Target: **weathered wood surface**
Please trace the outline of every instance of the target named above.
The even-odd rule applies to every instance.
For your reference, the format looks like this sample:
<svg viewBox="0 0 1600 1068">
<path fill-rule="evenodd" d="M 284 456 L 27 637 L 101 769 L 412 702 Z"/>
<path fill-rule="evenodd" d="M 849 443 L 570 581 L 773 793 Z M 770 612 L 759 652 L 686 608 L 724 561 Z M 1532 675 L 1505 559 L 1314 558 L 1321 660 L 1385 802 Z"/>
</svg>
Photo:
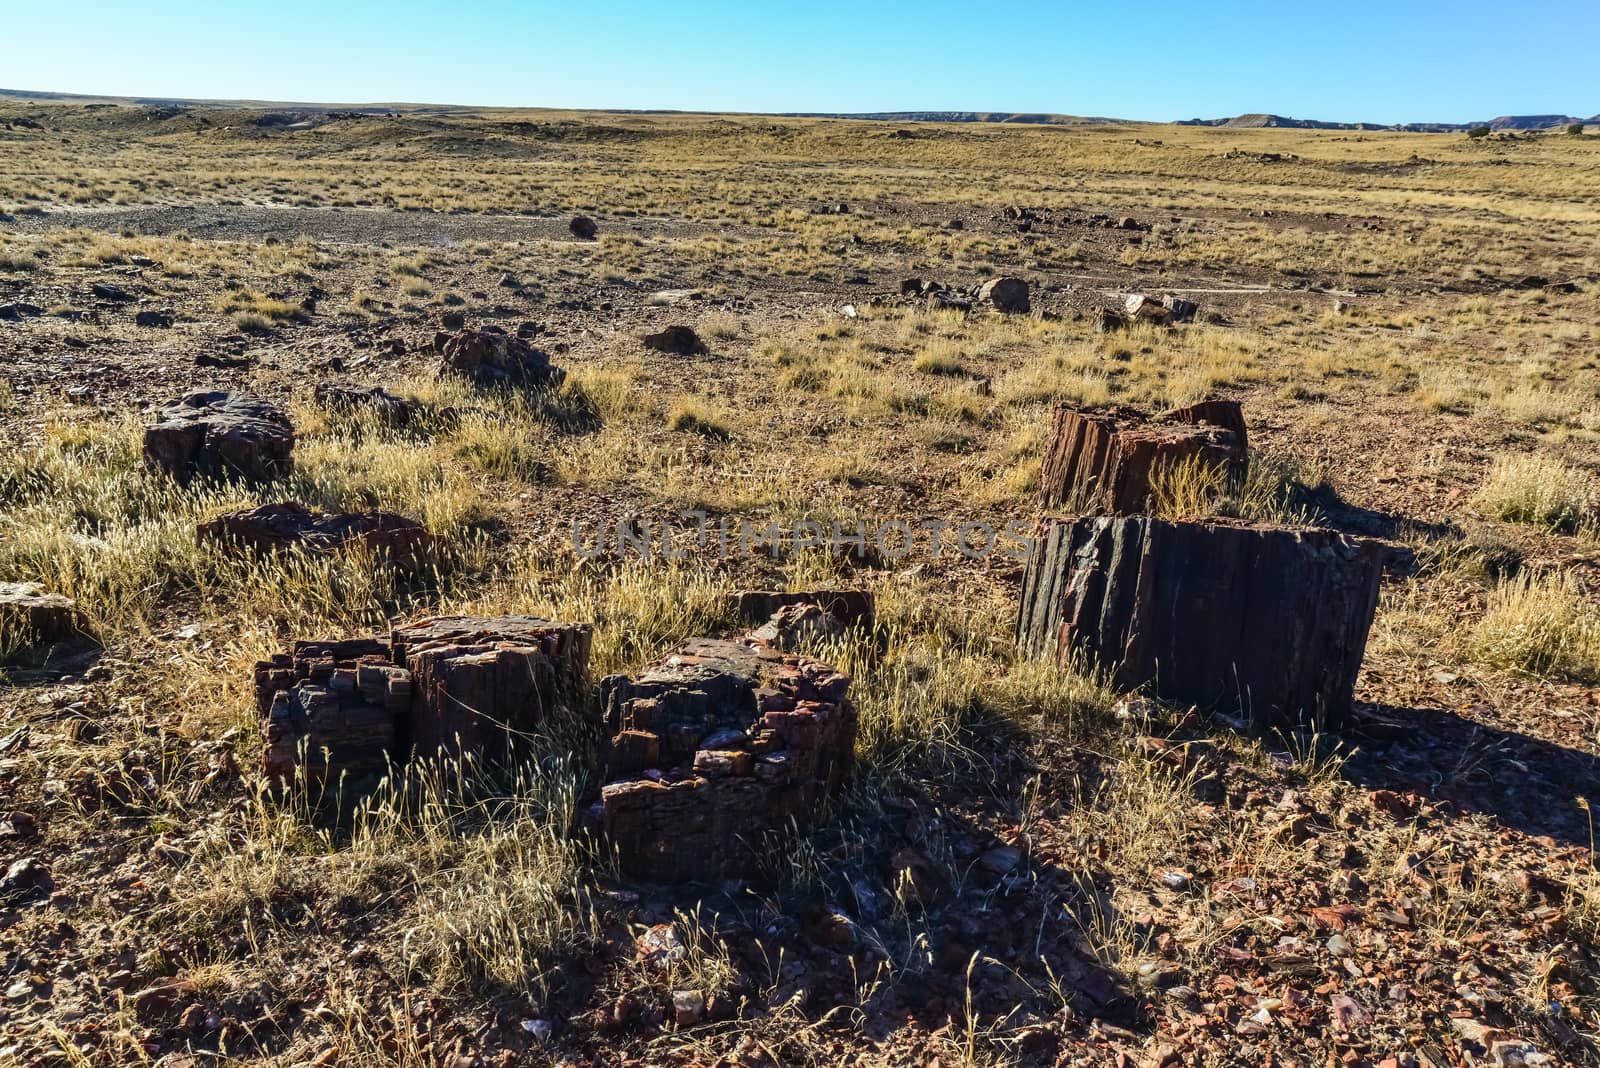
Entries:
<svg viewBox="0 0 1600 1068">
<path fill-rule="evenodd" d="M 1236 402 L 1212 400 L 1150 419 L 1131 409 L 1089 411 L 1062 404 L 1056 408 L 1040 476 L 1038 503 L 1043 510 L 1060 509 L 1095 514 L 1136 515 L 1149 509 L 1158 475 L 1188 461 L 1224 470 L 1231 477 L 1243 477 L 1247 463 L 1247 441 L 1242 412 Z"/>
<path fill-rule="evenodd" d="M 555 623 L 527 616 L 479 617 L 431 617 L 393 629 L 390 641 L 394 662 L 409 669 L 412 680 L 411 714 L 400 724 L 396 741 L 402 755 L 428 757 L 441 753 L 474 752 L 489 758 L 502 757 L 544 722 L 559 701 L 577 699 L 586 674 L 593 629 L 587 624 Z"/>
<path fill-rule="evenodd" d="M 1016 636 L 1024 651 L 1068 664 L 1082 661 L 1106 672 L 1120 690 L 1146 687 L 1160 697 L 1189 704 L 1241 712 L 1257 730 L 1315 724 L 1335 729 L 1347 718 L 1377 600 L 1383 558 L 1380 544 L 1321 529 L 1292 529 L 1237 523 L 1178 523 L 1143 517 L 1089 517 L 1043 521 L 1025 570 Z"/>
</svg>

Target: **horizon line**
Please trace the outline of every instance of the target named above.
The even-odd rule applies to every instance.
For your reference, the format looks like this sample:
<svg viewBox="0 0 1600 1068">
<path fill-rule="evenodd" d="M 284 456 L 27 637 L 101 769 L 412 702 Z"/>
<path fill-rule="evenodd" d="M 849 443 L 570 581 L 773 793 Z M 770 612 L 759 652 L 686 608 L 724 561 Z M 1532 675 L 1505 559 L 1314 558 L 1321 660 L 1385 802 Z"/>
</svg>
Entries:
<svg viewBox="0 0 1600 1068">
<path fill-rule="evenodd" d="M 316 110 L 438 109 L 459 110 L 562 111 L 616 114 L 848 119 L 867 121 L 938 121 L 911 117 L 928 115 L 1037 116 L 1046 119 L 1074 120 L 1081 125 L 1187 125 L 1219 123 L 1250 116 L 1263 116 L 1292 122 L 1323 123 L 1333 126 L 1364 127 L 1379 131 L 1416 126 L 1449 126 L 1466 128 L 1512 118 L 1572 119 L 1583 123 L 1600 122 L 1600 112 L 1587 117 L 1568 112 L 1508 112 L 1485 119 L 1463 122 L 1433 119 L 1386 123 L 1364 120 L 1336 120 L 1297 117 L 1274 111 L 1243 111 L 1233 115 L 1179 119 L 1141 119 L 1022 109 L 946 108 L 881 108 L 859 111 L 784 111 L 656 107 L 580 106 L 400 101 L 310 101 L 241 97 L 198 97 L 134 93 L 92 93 L 0 87 L 0 99 L 13 98 L 43 105 L 76 102 L 125 102 L 147 106 L 161 104 L 240 109 L 262 106 Z M 1050 125 L 997 119 L 992 125 Z M 991 122 L 982 118 L 952 121 Z"/>
</svg>

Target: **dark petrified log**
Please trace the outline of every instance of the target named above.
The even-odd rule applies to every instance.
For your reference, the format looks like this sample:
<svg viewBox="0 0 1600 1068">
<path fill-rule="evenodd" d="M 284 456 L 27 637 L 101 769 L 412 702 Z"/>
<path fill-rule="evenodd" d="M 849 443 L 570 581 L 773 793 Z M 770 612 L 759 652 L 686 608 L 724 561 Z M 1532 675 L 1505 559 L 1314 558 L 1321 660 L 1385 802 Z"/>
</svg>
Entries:
<svg viewBox="0 0 1600 1068">
<path fill-rule="evenodd" d="M 329 552 L 358 543 L 379 558 L 410 567 L 422 559 L 434 543 L 432 537 L 419 522 L 391 513 L 373 510 L 355 513 L 317 513 L 292 500 L 224 514 L 197 526 L 199 540 L 231 543 L 265 554 L 295 548 L 314 553 Z"/>
<path fill-rule="evenodd" d="M 385 644 L 368 638 L 344 641 L 297 642 L 290 653 L 256 664 L 255 693 L 258 711 L 264 718 L 265 745 L 262 770 L 269 779 L 289 782 L 303 776 L 310 785 L 368 779 L 386 772 L 393 751 L 396 720 L 411 704 L 408 673 L 391 665 Z"/>
<path fill-rule="evenodd" d="M 271 402 L 228 392 L 196 392 L 158 411 L 158 421 L 144 427 L 143 454 L 146 465 L 184 483 L 197 476 L 209 478 L 239 478 L 254 481 L 270 481 L 290 473 L 295 436 L 287 413 Z"/>
<path fill-rule="evenodd" d="M 1082 661 L 1107 672 L 1119 689 L 1147 687 L 1163 698 L 1207 707 L 1241 711 L 1255 729 L 1288 728 L 1310 723 L 1337 728 L 1347 716 L 1376 605 L 1383 558 L 1380 544 L 1321 529 L 1292 529 L 1236 523 L 1179 523 L 1146 518 L 1097 517 L 1043 522 L 1025 570 L 1016 637 L 1025 652 L 1052 657 L 1064 665 Z"/>
</svg>

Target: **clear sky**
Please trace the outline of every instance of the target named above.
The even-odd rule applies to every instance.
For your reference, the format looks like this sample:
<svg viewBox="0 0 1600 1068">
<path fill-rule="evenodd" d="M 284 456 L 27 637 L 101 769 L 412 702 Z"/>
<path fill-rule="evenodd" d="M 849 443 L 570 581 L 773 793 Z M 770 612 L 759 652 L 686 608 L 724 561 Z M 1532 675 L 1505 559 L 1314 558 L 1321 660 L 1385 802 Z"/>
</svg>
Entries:
<svg viewBox="0 0 1600 1068">
<path fill-rule="evenodd" d="M 1213 2 L 874 0 L 678 0 L 672 3 L 619 0 L 456 0 L 452 3 L 356 0 L 0 0 L 0 88 L 124 95 L 317 101 L 761 111 L 967 110 L 1052 112 L 1159 120 L 1266 112 L 1339 121 L 1471 121 L 1503 114 L 1600 112 L 1600 0 L 1550 0 L 1519 6 L 1499 0 L 1343 0 L 1334 4 L 1224 0 Z"/>
</svg>

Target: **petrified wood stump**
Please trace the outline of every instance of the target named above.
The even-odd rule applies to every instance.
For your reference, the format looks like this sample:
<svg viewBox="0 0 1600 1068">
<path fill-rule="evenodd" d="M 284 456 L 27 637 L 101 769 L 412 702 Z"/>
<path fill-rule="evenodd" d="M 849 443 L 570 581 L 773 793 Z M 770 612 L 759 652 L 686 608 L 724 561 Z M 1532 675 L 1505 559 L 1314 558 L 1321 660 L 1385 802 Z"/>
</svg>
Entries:
<svg viewBox="0 0 1600 1068">
<path fill-rule="evenodd" d="M 1235 401 L 1210 401 L 1149 419 L 1132 409 L 1090 411 L 1060 404 L 1056 409 L 1041 471 L 1038 499 L 1041 509 L 1065 508 L 1088 513 L 1137 514 L 1150 507 L 1153 482 L 1159 474 L 1187 461 L 1219 469 L 1236 479 L 1245 473 L 1248 453 L 1242 413 Z"/>
<path fill-rule="evenodd" d="M 337 783 L 343 776 L 358 781 L 383 774 L 393 753 L 396 722 L 410 706 L 411 690 L 408 672 L 391 664 L 385 644 L 372 638 L 345 641 L 297 642 L 291 652 L 257 664 L 255 672 L 256 703 L 265 724 L 263 770 L 269 779 L 292 782 L 302 773 L 309 784 Z"/>
<path fill-rule="evenodd" d="M 1288 728 L 1310 723 L 1337 728 L 1347 716 L 1377 600 L 1383 558 L 1379 544 L 1323 529 L 1291 529 L 1234 523 L 1178 523 L 1143 517 L 1045 520 L 1025 570 L 1016 637 L 1025 652 L 1053 657 L 1065 665 L 1079 658 L 1107 672 L 1119 689 L 1149 688 L 1160 697 L 1206 707 L 1240 710 L 1255 729 Z"/>
<path fill-rule="evenodd" d="M 500 617 L 433 617 L 395 628 L 389 641 L 376 638 L 296 643 L 291 652 L 256 664 L 256 702 L 265 722 L 266 746 L 262 768 L 271 779 L 292 780 L 302 772 L 311 783 L 367 778 L 413 757 L 470 751 L 492 762 L 517 751 L 517 741 L 538 726 L 558 702 L 575 699 L 585 682 L 591 638 L 589 625 L 552 623 L 525 616 Z"/>
<path fill-rule="evenodd" d="M 612 739 L 607 751 L 606 784 L 597 807 L 600 830 L 628 875 L 657 882 L 704 881 L 750 876 L 758 867 L 762 849 L 778 837 L 808 826 L 818 807 L 837 787 L 852 762 L 857 717 L 846 696 L 850 678 L 817 661 L 784 653 L 753 639 L 693 641 L 636 677 L 610 676 L 601 682 L 602 708 Z"/>
<path fill-rule="evenodd" d="M 146 465 L 185 484 L 196 476 L 211 478 L 239 478 L 254 481 L 270 481 L 290 473 L 295 436 L 288 414 L 271 402 L 228 392 L 196 392 L 160 410 L 157 422 L 144 427 L 143 454 Z"/>
<path fill-rule="evenodd" d="M 380 559 L 407 566 L 418 563 L 433 545 L 432 535 L 418 522 L 393 513 L 371 510 L 356 513 L 312 511 L 292 500 L 229 513 L 197 525 L 197 537 L 201 542 L 212 541 L 233 544 L 263 555 L 295 548 L 314 553 L 330 552 L 358 543 Z"/>
<path fill-rule="evenodd" d="M 559 701 L 574 698 L 586 677 L 593 630 L 589 625 L 554 623 L 528 616 L 482 617 L 431 617 L 393 629 L 390 642 L 394 662 L 409 669 L 413 682 L 410 714 L 398 727 L 396 743 L 401 754 L 422 756 L 471 751 L 493 758 L 503 757 L 544 721 Z"/>
<path fill-rule="evenodd" d="M 66 596 L 48 593 L 39 583 L 20 583 L 0 583 L 0 654 L 7 652 L 6 645 L 11 642 L 27 645 L 65 640 L 80 632 L 85 623 L 74 601 Z"/>
</svg>

